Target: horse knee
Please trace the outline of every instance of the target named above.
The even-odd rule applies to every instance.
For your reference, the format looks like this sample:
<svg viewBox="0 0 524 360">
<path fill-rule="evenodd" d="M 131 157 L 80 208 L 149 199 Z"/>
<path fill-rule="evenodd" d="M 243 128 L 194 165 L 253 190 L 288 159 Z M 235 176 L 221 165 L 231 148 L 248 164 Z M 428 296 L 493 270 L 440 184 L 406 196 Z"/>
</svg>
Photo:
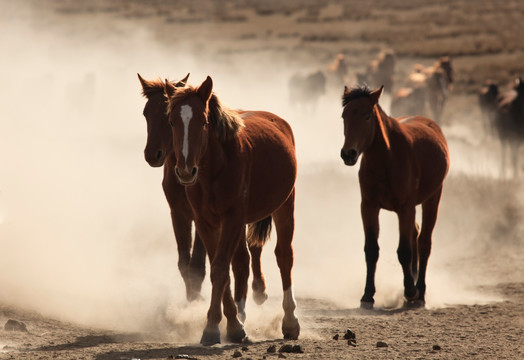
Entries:
<svg viewBox="0 0 524 360">
<path fill-rule="evenodd" d="M 397 248 L 397 253 L 398 259 L 401 264 L 410 264 L 412 259 L 412 252 L 410 247 L 405 245 L 400 245 L 398 249 Z"/>
<path fill-rule="evenodd" d="M 376 241 L 372 242 L 370 242 L 366 241 L 366 243 L 364 247 L 365 256 L 366 258 L 366 262 L 377 262 L 379 257 L 379 247 Z"/>
</svg>

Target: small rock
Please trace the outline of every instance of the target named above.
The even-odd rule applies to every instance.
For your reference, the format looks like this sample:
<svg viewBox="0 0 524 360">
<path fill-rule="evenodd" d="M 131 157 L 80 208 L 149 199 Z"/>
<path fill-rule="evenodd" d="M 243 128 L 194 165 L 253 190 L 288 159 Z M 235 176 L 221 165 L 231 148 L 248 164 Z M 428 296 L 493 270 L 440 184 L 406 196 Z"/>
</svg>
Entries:
<svg viewBox="0 0 524 360">
<path fill-rule="evenodd" d="M 272 345 L 268 347 L 267 352 L 270 353 L 275 353 L 276 351 L 276 345 Z"/>
<path fill-rule="evenodd" d="M 356 341 L 357 340 L 351 339 L 348 340 L 348 345 L 355 347 L 357 346 Z"/>
<path fill-rule="evenodd" d="M 304 351 L 302 347 L 302 346 L 297 344 L 293 346 L 292 351 L 294 353 L 304 353 Z"/>
<path fill-rule="evenodd" d="M 9 319 L 11 320 L 8 320 L 4 327 L 5 330 L 8 331 L 29 332 L 28 331 L 25 323 L 15 320 Z"/>
<path fill-rule="evenodd" d="M 279 350 L 279 353 L 289 353 L 293 352 L 293 345 L 289 344 L 284 344 L 286 345 L 281 346 Z"/>
<path fill-rule="evenodd" d="M 356 335 L 355 334 L 352 330 L 348 328 L 346 331 L 346 333 L 344 335 L 344 339 L 348 340 L 351 339 L 356 339 Z"/>
<path fill-rule="evenodd" d="M 243 346 L 241 350 L 244 351 L 244 352 L 249 350 L 247 346 Z"/>
<path fill-rule="evenodd" d="M 236 350 L 232 356 L 234 358 L 238 358 L 242 357 L 242 353 L 240 351 Z"/>
<path fill-rule="evenodd" d="M 382 341 L 378 341 L 376 344 L 376 347 L 379 348 L 387 348 L 388 346 L 388 344 Z"/>
<path fill-rule="evenodd" d="M 280 353 L 279 352 L 278 358 L 286 359 L 287 358 L 284 354 Z"/>
<path fill-rule="evenodd" d="M 441 349 L 442 348 L 438 345 L 433 345 L 432 349 L 436 351 L 440 351 Z"/>
<path fill-rule="evenodd" d="M 337 334 L 333 336 L 333 340 L 338 340 L 339 338 L 339 334 Z"/>
</svg>

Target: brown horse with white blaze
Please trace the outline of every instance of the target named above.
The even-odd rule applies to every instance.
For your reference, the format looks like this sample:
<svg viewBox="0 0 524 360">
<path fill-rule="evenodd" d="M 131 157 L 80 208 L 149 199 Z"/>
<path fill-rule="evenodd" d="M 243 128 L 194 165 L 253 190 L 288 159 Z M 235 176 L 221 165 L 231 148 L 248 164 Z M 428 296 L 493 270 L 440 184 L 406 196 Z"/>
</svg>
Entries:
<svg viewBox="0 0 524 360">
<path fill-rule="evenodd" d="M 350 90 L 345 88 L 343 98 L 343 113 L 345 141 L 341 151 L 341 156 L 345 164 L 350 166 L 354 165 L 362 153 L 359 177 L 362 198 L 361 211 L 365 235 L 365 253 L 367 268 L 365 291 L 360 304 L 365 308 L 372 308 L 374 303 L 376 265 L 379 254 L 378 236 L 379 232 L 379 211 L 384 209 L 396 212 L 398 216 L 400 237 L 397 254 L 404 273 L 404 296 L 409 301 L 413 301 L 417 304 L 424 304 L 426 287 L 425 276 L 432 243 L 432 233 L 436 222 L 444 179 L 449 169 L 449 157 L 447 143 L 439 126 L 432 120 L 418 116 L 396 119 L 390 117 L 377 105 L 383 88 L 371 91 L 367 88 L 358 88 Z M 422 204 L 422 227 L 420 233 L 415 219 L 416 205 Z"/>
<path fill-rule="evenodd" d="M 201 341 L 205 346 L 221 342 L 219 324 L 222 317 L 221 301 L 227 321 L 227 339 L 234 342 L 241 342 L 247 334 L 237 316 L 237 308 L 231 296 L 229 270 L 234 251 L 243 241 L 242 235 L 245 225 L 249 223 L 248 243 L 262 245 L 269 235 L 272 217 L 278 234 L 275 253 L 281 274 L 284 297 L 283 303 L 284 313 L 282 329 L 285 338 L 297 338 L 300 330 L 299 323 L 294 313 L 296 306 L 292 288 L 293 249 L 295 184 L 297 168 L 293 133 L 288 123 L 274 114 L 261 111 L 233 111 L 222 106 L 219 101 L 212 102 L 212 79 L 208 77 L 198 88 L 190 87 L 178 89 L 166 81 L 166 93 L 169 99 L 168 116 L 172 129 L 173 147 L 177 160 L 175 172 L 181 184 L 186 185 L 186 192 L 194 213 L 196 228 L 202 239 L 211 260 L 212 295 L 206 324 Z"/>
<path fill-rule="evenodd" d="M 159 167 L 165 165 L 162 186 L 171 211 L 172 223 L 178 248 L 178 266 L 186 287 L 186 296 L 189 301 L 201 298 L 200 292 L 205 273 L 205 249 L 197 232 L 195 232 L 193 246 L 192 244 L 191 229 L 194 216 L 186 195 L 185 186 L 180 184 L 175 173 L 177 159 L 173 149 L 172 131 L 167 118 L 167 107 L 164 81 L 158 80 L 145 80 L 138 74 L 143 91 L 143 95 L 147 98 L 143 113 L 147 123 L 147 140 L 144 152 L 146 161 L 153 167 Z M 245 311 L 244 311 L 248 288 L 247 284 L 249 275 L 249 256 L 244 242 L 238 247 L 233 260 L 233 270 L 235 278 L 235 292 L 234 297 L 239 309 L 240 317 L 245 320 Z M 261 269 L 261 247 L 251 246 L 249 248 L 252 258 L 254 299 L 257 304 L 263 303 L 267 298 L 265 281 Z M 177 88 L 185 86 L 189 75 L 180 81 L 171 83 Z"/>
</svg>

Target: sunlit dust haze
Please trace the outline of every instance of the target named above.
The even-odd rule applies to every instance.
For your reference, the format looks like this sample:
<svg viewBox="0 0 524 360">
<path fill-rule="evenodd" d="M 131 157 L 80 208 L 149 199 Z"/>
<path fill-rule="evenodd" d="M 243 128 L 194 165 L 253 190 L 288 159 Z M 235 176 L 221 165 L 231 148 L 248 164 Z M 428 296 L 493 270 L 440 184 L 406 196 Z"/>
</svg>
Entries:
<svg viewBox="0 0 524 360">
<path fill-rule="evenodd" d="M 365 281 L 364 238 L 360 216 L 360 192 L 357 175 L 359 166 L 345 167 L 339 155 L 343 140 L 340 97 L 343 89 L 329 88 L 314 113 L 289 106 L 287 82 L 298 64 L 269 51 L 238 52 L 213 56 L 213 44 L 204 37 L 213 34 L 212 27 L 193 43 L 173 33 L 173 40 L 157 38 L 156 29 L 143 22 L 103 14 L 84 17 L 71 14 L 68 21 L 38 3 L 2 0 L 0 16 L 0 79 L 3 90 L 0 99 L 0 301 L 77 323 L 131 331 L 171 329 L 173 341 L 197 342 L 204 322 L 210 293 L 209 275 L 204 283 L 202 303 L 186 304 L 184 286 L 177 267 L 177 250 L 167 206 L 161 187 L 162 169 L 152 168 L 143 159 L 147 128 L 142 112 L 145 103 L 136 73 L 147 79 L 158 77 L 176 80 L 191 72 L 189 83 L 198 85 L 211 74 L 215 91 L 223 103 L 231 107 L 274 112 L 290 122 L 296 137 L 299 172 L 297 184 L 294 284 L 300 314 L 301 298 L 325 299 L 342 308 L 358 308 Z M 427 277 L 427 306 L 432 307 L 500 301 L 499 295 L 479 291 L 479 286 L 497 281 L 482 263 L 488 253 L 514 260 L 512 249 L 521 243 L 522 189 L 518 183 L 497 178 L 497 148 L 482 148 L 470 138 L 468 130 L 457 124 L 444 127 L 451 148 L 452 166 L 444 190 Z M 402 276 L 396 253 L 398 229 L 396 215 L 382 211 L 376 300 L 379 307 L 397 307 L 402 293 Z M 261 307 L 248 300 L 246 328 L 257 337 L 279 337 L 282 295 L 280 277 L 273 252 L 275 233 L 262 254 L 270 299 Z M 318 64 L 303 62 L 304 70 L 312 70 Z M 479 161 L 473 154 L 486 154 Z M 470 116 L 454 112 L 454 117 Z M 505 274 L 511 279 L 511 268 Z"/>
</svg>

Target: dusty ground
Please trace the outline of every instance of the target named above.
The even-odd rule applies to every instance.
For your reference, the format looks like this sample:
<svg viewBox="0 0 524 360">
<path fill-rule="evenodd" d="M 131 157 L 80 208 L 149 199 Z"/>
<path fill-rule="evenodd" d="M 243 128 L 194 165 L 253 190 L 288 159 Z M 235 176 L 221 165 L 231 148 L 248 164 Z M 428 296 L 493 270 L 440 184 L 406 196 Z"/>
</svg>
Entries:
<svg viewBox="0 0 524 360">
<path fill-rule="evenodd" d="M 473 298 L 435 301 L 423 309 L 407 309 L 386 301 L 373 312 L 357 309 L 359 292 L 349 294 L 342 290 L 335 300 L 298 291 L 298 309 L 303 331 L 301 339 L 287 343 L 300 345 L 304 352 L 279 355 L 278 350 L 285 342 L 278 337 L 278 321 L 270 332 L 259 331 L 253 323 L 248 329 L 255 343 L 244 345 L 225 344 L 206 348 L 197 345 L 198 334 L 188 338 L 180 335 L 179 323 L 168 323 L 159 328 L 122 330 L 122 326 L 96 325 L 84 317 L 79 321 L 69 313 L 63 316 L 39 306 L 29 306 L 32 294 L 28 291 L 23 302 L 0 298 L 0 326 L 12 319 L 25 322 L 28 332 L 0 330 L 0 359 L 165 359 L 183 355 L 198 359 L 229 359 L 237 356 L 246 359 L 298 358 L 307 359 L 524 359 L 524 240 L 521 222 L 524 211 L 521 184 L 515 180 L 502 180 L 497 177 L 498 143 L 481 132 L 475 92 L 484 80 L 490 78 L 507 85 L 517 74 L 524 74 L 524 45 L 522 41 L 524 2 L 491 0 L 479 2 L 448 0 L 429 6 L 420 6 L 418 1 L 375 1 L 375 7 L 360 1 L 229 1 L 76 1 L 54 0 L 43 3 L 35 1 L 22 8 L 13 1 L 0 2 L 8 14 L 19 16 L 26 32 L 48 32 L 60 37 L 62 46 L 81 49 L 86 43 L 95 44 L 105 38 L 104 48 L 119 52 L 130 33 L 148 31 L 134 45 L 143 47 L 142 56 L 146 58 L 158 47 L 165 47 L 177 54 L 191 53 L 194 61 L 183 63 L 188 69 L 174 69 L 167 74 L 158 73 L 154 64 L 167 60 L 151 55 L 151 69 L 137 68 L 123 74 L 118 67 L 110 68 L 125 86 L 138 87 L 134 72 L 145 72 L 147 76 L 180 76 L 189 71 L 202 75 L 209 72 L 238 84 L 241 77 L 254 76 L 260 87 L 268 88 L 263 79 L 282 78 L 280 84 L 285 84 L 292 69 L 313 69 L 326 67 L 337 53 L 345 53 L 349 58 L 352 73 L 360 69 L 383 48 L 392 47 L 398 55 L 398 84 L 415 63 L 430 64 L 441 55 L 452 56 L 456 72 L 456 84 L 445 112 L 444 129 L 448 136 L 454 163 L 445 189 L 436 235 L 450 238 L 435 246 L 435 273 L 442 272 L 463 280 L 459 284 L 474 292 Z M 324 167 L 331 176 L 327 180 L 320 172 L 302 171 L 297 191 L 310 195 L 297 199 L 297 219 L 335 228 L 336 217 L 309 212 L 321 202 L 335 203 L 359 193 L 355 177 L 333 169 L 334 163 L 339 165 L 336 150 L 332 161 L 316 156 L 308 140 L 315 121 L 310 119 L 308 123 L 297 124 L 297 143 L 303 142 L 304 158 L 312 159 L 307 165 Z M 342 289 L 354 280 L 351 269 L 341 262 L 322 274 L 323 280 L 311 279 L 313 285 L 329 282 Z M 258 93 L 249 100 L 251 104 L 271 102 L 271 95 Z M 137 89 L 134 96 L 122 101 L 140 104 L 133 113 L 140 117 L 142 102 Z M 356 333 L 356 343 L 352 345 L 342 338 L 348 327 Z M 304 288 L 309 276 L 298 273 L 296 289 Z M 329 90 L 328 95 L 338 107 L 339 88 Z M 347 212 L 359 227 L 358 205 Z M 197 334 L 205 314 L 205 304 L 195 315 L 198 319 Z M 130 137 L 132 147 L 142 147 L 143 137 Z M 352 249 L 363 259 L 362 244 L 357 241 Z M 445 283 L 436 292 L 457 291 Z M 276 303 L 266 311 L 278 311 L 279 294 L 275 292 Z M 11 79 L 6 63 L 0 79 Z M 297 244 L 297 268 L 300 269 L 300 251 L 307 252 Z M 297 239 L 307 232 L 297 224 Z M 449 257 L 439 254 L 439 246 L 449 250 Z M 310 229 L 311 235 L 322 239 L 323 234 Z M 32 78 L 38 75 L 30 69 L 24 69 Z M 73 61 L 66 58 L 62 64 L 63 69 Z M 276 353 L 267 352 L 271 345 L 276 345 Z M 230 99 L 243 90 L 232 90 Z M 324 113 L 321 105 L 317 118 L 322 118 Z M 117 145 L 124 149 L 130 144 L 122 142 Z M 115 86 L 99 97 L 119 89 Z M 387 347 L 377 347 L 378 342 L 385 342 Z M 320 195 L 317 191 L 320 183 L 324 191 Z M 339 297 L 348 297 L 348 306 Z M 354 275 L 362 281 L 363 272 Z M 17 18 L 7 18 L 13 25 Z M 36 292 L 35 303 L 41 301 Z M 253 84 L 246 91 L 257 89 Z"/>
</svg>

